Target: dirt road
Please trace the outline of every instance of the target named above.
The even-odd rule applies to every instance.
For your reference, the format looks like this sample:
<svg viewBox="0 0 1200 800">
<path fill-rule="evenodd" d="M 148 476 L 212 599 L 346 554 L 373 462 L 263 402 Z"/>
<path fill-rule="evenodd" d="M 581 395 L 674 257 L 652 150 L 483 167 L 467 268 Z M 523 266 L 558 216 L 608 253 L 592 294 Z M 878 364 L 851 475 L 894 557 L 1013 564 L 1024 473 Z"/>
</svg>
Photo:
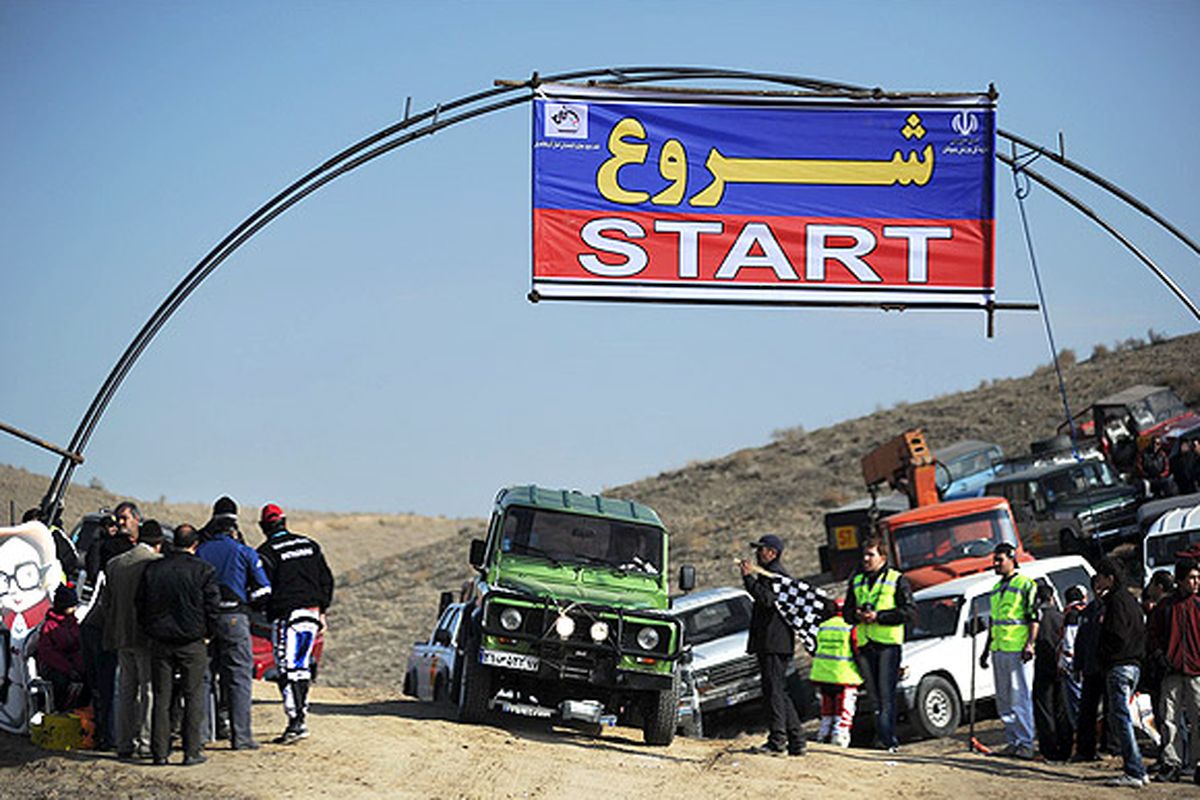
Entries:
<svg viewBox="0 0 1200 800">
<path fill-rule="evenodd" d="M 961 739 L 910 744 L 898 755 L 814 745 L 804 758 L 762 756 L 745 752 L 761 735 L 721 740 L 678 740 L 668 748 L 646 748 L 637 730 L 607 729 L 599 738 L 523 720 L 505 720 L 497 727 L 460 725 L 448 720 L 448 710 L 397 698 L 392 692 L 319 688 L 314 691 L 312 738 L 292 747 L 268 745 L 258 752 L 230 752 L 224 743 L 208 751 L 210 762 L 196 767 L 155 767 L 117 762 L 111 754 L 50 754 L 35 749 L 24 737 L 0 736 L 0 798 L 140 797 L 313 798 L 419 797 L 424 798 L 578 798 L 603 794 L 610 798 L 685 796 L 699 798 L 796 797 L 847 798 L 867 793 L 901 798 L 1052 797 L 1065 799 L 1120 796 L 1122 790 L 1102 788 L 1103 781 L 1119 772 L 1118 762 L 1063 766 L 1016 762 L 966 753 Z M 255 686 L 254 732 L 264 741 L 281 729 L 282 711 L 270 685 Z M 1179 787 L 1152 786 L 1141 796 L 1178 797 Z M 994 720 L 981 735 L 985 742 L 999 738 Z"/>
</svg>

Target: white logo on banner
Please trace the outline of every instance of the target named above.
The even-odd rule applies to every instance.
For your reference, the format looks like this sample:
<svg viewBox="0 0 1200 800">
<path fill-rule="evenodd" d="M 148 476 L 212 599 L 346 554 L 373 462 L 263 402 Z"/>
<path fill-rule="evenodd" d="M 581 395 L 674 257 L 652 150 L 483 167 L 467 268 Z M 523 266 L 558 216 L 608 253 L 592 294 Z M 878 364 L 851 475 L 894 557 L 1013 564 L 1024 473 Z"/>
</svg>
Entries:
<svg viewBox="0 0 1200 800">
<path fill-rule="evenodd" d="M 586 104 L 570 103 L 546 103 L 544 111 L 544 135 L 548 138 L 588 139 L 588 108 Z"/>
<path fill-rule="evenodd" d="M 965 110 L 958 112 L 952 119 L 951 125 L 954 131 L 961 136 L 970 136 L 978 130 L 979 124 L 974 114 Z"/>
</svg>

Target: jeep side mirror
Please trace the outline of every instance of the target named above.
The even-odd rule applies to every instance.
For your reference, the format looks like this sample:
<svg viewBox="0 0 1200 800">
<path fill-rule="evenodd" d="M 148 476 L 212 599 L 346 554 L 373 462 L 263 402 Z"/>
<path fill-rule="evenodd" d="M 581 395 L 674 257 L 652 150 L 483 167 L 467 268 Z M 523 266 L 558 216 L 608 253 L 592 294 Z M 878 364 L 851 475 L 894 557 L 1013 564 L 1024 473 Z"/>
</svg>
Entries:
<svg viewBox="0 0 1200 800">
<path fill-rule="evenodd" d="M 695 567 L 689 564 L 685 564 L 680 567 L 678 583 L 679 583 L 679 589 L 683 592 L 689 592 L 695 588 L 696 582 L 696 574 Z"/>
<path fill-rule="evenodd" d="M 985 633 L 988 629 L 988 620 L 981 616 L 977 616 L 968 620 L 964 625 L 964 636 L 973 636 L 980 633 Z"/>
<path fill-rule="evenodd" d="M 442 591 L 439 597 L 438 615 L 439 619 L 445 610 L 453 601 L 454 597 L 453 592 L 449 591 Z"/>
<path fill-rule="evenodd" d="M 439 629 L 435 631 L 434 638 L 435 643 L 444 646 L 449 646 L 451 642 L 450 632 L 445 629 Z"/>
<path fill-rule="evenodd" d="M 472 567 L 478 570 L 483 570 L 486 553 L 486 544 L 485 540 L 479 539 L 473 539 L 470 545 L 469 562 Z"/>
</svg>

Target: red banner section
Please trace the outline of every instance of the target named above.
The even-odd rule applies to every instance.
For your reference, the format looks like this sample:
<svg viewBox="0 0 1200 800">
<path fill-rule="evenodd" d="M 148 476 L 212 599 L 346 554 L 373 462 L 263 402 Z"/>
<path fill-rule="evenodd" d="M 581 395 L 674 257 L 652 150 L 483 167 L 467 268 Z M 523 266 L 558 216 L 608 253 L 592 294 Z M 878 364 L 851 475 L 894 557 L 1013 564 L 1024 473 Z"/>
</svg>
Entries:
<svg viewBox="0 0 1200 800">
<path fill-rule="evenodd" d="M 980 307 L 992 299 L 991 257 L 980 260 L 980 252 L 992 253 L 992 220 L 939 220 L 721 216 L 620 211 L 534 209 L 534 238 L 537 243 L 533 285 L 539 297 L 569 299 L 650 299 L 669 286 L 675 298 L 697 302 L 778 302 L 946 305 Z"/>
</svg>

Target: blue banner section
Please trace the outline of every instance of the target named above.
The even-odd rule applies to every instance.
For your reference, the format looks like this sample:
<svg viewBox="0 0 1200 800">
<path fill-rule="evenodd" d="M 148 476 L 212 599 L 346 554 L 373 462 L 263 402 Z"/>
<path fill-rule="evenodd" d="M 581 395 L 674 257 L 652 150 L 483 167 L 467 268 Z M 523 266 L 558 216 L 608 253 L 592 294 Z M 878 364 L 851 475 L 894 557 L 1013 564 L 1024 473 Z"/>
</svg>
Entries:
<svg viewBox="0 0 1200 800">
<path fill-rule="evenodd" d="M 986 102 L 886 105 L 874 102 L 759 105 L 712 102 L 639 102 L 566 96 L 536 99 L 533 112 L 534 208 L 609 211 L 653 211 L 703 215 L 800 216 L 812 218 L 907 220 L 989 220 L 993 218 L 994 110 Z"/>
</svg>

